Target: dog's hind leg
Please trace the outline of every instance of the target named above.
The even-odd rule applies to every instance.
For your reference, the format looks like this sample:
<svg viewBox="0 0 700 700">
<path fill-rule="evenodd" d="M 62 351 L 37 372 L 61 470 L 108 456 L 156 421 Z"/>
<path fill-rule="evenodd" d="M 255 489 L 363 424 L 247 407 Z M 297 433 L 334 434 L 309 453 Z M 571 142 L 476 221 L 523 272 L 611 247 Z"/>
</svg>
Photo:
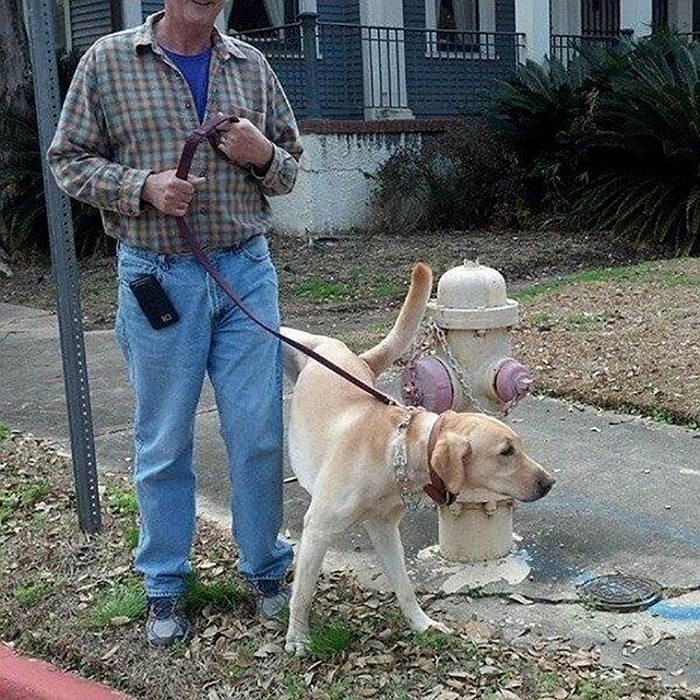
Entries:
<svg viewBox="0 0 700 700">
<path fill-rule="evenodd" d="M 396 520 L 372 519 L 363 523 L 375 548 L 385 574 L 396 595 L 399 606 L 410 627 L 420 633 L 432 628 L 448 633 L 450 629 L 441 623 L 431 618 L 423 611 L 418 602 L 406 571 L 403 547 Z"/>
</svg>

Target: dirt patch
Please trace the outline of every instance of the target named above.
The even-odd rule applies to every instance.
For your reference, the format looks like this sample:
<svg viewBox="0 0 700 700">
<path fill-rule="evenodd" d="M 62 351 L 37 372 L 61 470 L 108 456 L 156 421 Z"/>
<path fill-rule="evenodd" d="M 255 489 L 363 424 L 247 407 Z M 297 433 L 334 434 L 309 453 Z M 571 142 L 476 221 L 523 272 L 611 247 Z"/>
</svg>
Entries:
<svg viewBox="0 0 700 700">
<path fill-rule="evenodd" d="M 629 249 L 601 234 L 573 235 L 553 232 L 489 233 L 450 232 L 406 237 L 359 236 L 316 240 L 311 246 L 307 239 L 284 235 L 272 236 L 271 246 L 278 269 L 284 322 L 291 326 L 338 337 L 357 350 L 371 346 L 390 329 L 405 293 L 413 262 L 425 259 L 433 268 L 436 278 L 468 256 L 501 270 L 512 294 L 521 290 L 523 325 L 514 335 L 516 353 L 535 370 L 540 391 L 606 407 L 637 411 L 654 417 L 693 424 L 700 421 L 699 340 L 698 259 L 643 264 L 639 269 L 626 267 L 654 254 Z M 116 310 L 116 288 L 113 259 L 102 259 L 83 265 L 81 279 L 83 314 L 87 329 L 112 327 Z M 0 301 L 54 309 L 52 276 L 43 264 L 19 264 L 12 279 L 0 278 Z M 569 285 L 548 284 L 568 276 Z M 613 268 L 612 273 L 585 272 Z"/>
<path fill-rule="evenodd" d="M 664 689 L 649 671 L 629 667 L 617 672 L 599 667 L 599 649 L 576 649 L 560 638 L 538 638 L 528 647 L 508 646 L 494 631 L 473 621 L 453 635 L 417 635 L 407 632 L 391 596 L 362 591 L 344 574 L 323 577 L 314 608 L 314 652 L 310 658 L 291 658 L 282 652 L 284 625 L 277 622 L 260 623 L 252 617 L 242 581 L 233 573 L 236 553 L 227 536 L 199 521 L 194 560 L 200 576 L 199 595 L 190 599 L 197 632 L 191 643 L 163 651 L 150 648 L 143 642 L 141 585 L 131 569 L 135 503 L 124 478 L 102 474 L 104 527 L 100 535 L 88 537 L 77 531 L 69 461 L 44 442 L 14 434 L 0 437 L 0 555 L 4 575 L 0 587 L 0 640 L 13 643 L 19 651 L 41 657 L 144 699 L 201 698 L 224 700 L 235 698 L 319 698 L 343 700 L 374 697 L 449 700 L 457 699 L 582 698 L 690 699 L 694 693 L 682 687 Z M 228 585 L 226 600 L 213 594 L 215 585 Z M 421 599 L 429 611 L 433 597 Z"/>
<path fill-rule="evenodd" d="M 418 260 L 427 260 L 438 276 L 468 256 L 499 269 L 510 283 L 522 284 L 592 267 L 627 264 L 645 259 L 649 255 L 624 246 L 601 234 L 577 235 L 549 232 L 495 233 L 447 232 L 406 237 L 368 236 L 359 235 L 333 239 L 318 239 L 312 246 L 306 238 L 281 234 L 272 235 L 270 242 L 273 256 L 278 268 L 283 314 L 290 319 L 302 319 L 309 314 L 344 317 L 395 308 L 405 292 L 412 264 Z M 116 311 L 116 288 L 113 259 L 102 258 L 84 262 L 81 267 L 82 310 L 87 330 L 112 327 Z M 12 278 L 0 277 L 0 301 L 55 311 L 55 298 L 52 274 L 44 261 L 25 260 L 16 264 Z"/>
<path fill-rule="evenodd" d="M 523 295 L 523 324 L 515 333 L 516 355 L 535 370 L 541 387 L 551 393 L 610 408 L 628 408 L 659 419 L 700 425 L 700 258 L 650 263 L 591 276 L 582 281 L 562 286 L 533 287 Z"/>
</svg>

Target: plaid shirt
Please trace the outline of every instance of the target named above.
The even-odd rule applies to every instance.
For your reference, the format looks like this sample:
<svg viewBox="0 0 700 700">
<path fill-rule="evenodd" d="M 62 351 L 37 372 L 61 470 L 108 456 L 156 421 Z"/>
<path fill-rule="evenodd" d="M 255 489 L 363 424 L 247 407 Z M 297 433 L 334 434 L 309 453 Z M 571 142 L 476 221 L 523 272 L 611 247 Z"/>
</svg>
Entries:
<svg viewBox="0 0 700 700">
<path fill-rule="evenodd" d="M 48 153 L 49 164 L 60 187 L 71 196 L 100 208 L 106 233 L 139 246 L 167 254 L 188 251 L 172 219 L 141 200 L 140 195 L 146 177 L 151 173 L 175 168 L 186 136 L 199 122 L 193 98 L 186 80 L 157 44 L 152 27 L 162 14 L 150 15 L 142 26 L 103 37 L 94 44 L 81 59 L 67 95 L 54 139 Z M 253 235 L 271 230 L 271 212 L 265 196 L 286 194 L 294 187 L 302 148 L 296 122 L 281 85 L 263 55 L 248 44 L 214 30 L 206 118 L 220 112 L 247 118 L 274 143 L 274 157 L 267 173 L 260 178 L 249 169 L 231 163 L 204 141 L 196 152 L 190 173 L 206 177 L 206 184 L 194 194 L 188 213 L 190 222 L 206 248 L 234 247 Z"/>
</svg>

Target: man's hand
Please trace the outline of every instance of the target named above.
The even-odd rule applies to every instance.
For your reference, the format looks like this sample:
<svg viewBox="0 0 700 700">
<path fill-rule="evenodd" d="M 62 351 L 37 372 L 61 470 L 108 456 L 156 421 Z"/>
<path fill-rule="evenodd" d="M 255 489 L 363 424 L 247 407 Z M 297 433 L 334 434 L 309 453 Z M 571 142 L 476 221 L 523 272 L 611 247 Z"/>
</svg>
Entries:
<svg viewBox="0 0 700 700">
<path fill-rule="evenodd" d="M 227 122 L 218 128 L 221 133 L 219 147 L 229 160 L 235 163 L 251 165 L 259 172 L 265 173 L 274 155 L 274 146 L 249 119 L 241 118 L 238 122 Z"/>
<path fill-rule="evenodd" d="M 141 194 L 141 198 L 163 213 L 175 216 L 183 216 L 186 212 L 196 187 L 202 185 L 206 178 L 189 176 L 187 181 L 176 177 L 176 169 L 150 174 L 145 181 Z"/>
</svg>

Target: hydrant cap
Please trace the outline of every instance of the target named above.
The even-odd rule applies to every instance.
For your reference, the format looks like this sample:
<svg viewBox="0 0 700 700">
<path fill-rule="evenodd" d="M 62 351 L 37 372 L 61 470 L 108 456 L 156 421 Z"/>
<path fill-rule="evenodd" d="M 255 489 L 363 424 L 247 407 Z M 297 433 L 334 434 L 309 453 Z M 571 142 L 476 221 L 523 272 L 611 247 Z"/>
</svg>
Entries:
<svg viewBox="0 0 700 700">
<path fill-rule="evenodd" d="M 439 279 L 435 309 L 435 320 L 439 325 L 449 328 L 496 328 L 514 325 L 518 323 L 518 303 L 508 298 L 505 280 L 497 270 L 466 259 L 463 264 L 448 271 Z"/>
</svg>

